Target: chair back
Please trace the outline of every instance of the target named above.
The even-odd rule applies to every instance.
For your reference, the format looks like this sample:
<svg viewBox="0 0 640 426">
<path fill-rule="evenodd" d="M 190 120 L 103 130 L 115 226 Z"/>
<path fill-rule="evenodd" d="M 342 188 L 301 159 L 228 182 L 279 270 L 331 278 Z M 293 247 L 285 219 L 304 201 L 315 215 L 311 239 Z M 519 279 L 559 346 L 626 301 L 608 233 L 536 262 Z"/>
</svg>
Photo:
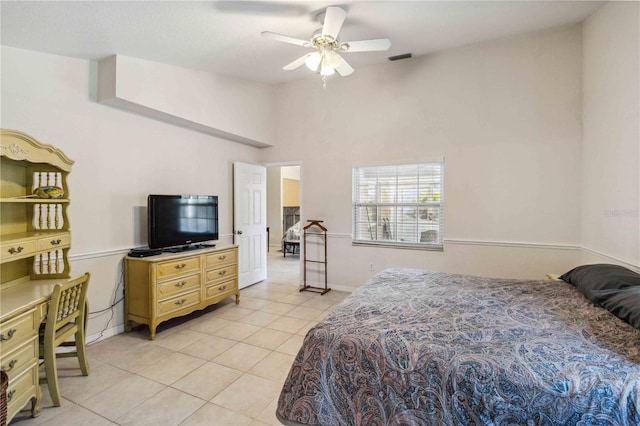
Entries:
<svg viewBox="0 0 640 426">
<path fill-rule="evenodd" d="M 56 284 L 52 293 L 49 306 L 45 328 L 45 341 L 53 341 L 56 347 L 62 342 L 79 330 L 84 334 L 84 322 L 86 306 L 86 298 L 90 274 L 86 273 L 63 284 Z"/>
</svg>

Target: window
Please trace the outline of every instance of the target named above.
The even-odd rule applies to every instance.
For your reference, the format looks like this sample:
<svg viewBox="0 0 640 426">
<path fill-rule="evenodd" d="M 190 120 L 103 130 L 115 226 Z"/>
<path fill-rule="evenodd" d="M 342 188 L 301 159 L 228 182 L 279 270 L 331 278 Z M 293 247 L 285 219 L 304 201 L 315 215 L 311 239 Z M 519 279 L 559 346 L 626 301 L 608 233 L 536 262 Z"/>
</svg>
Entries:
<svg viewBox="0 0 640 426">
<path fill-rule="evenodd" d="M 442 250 L 443 246 L 442 218 L 443 186 L 443 161 L 415 164 L 401 164 L 357 167 L 353 168 L 353 244 L 390 246 Z"/>
</svg>

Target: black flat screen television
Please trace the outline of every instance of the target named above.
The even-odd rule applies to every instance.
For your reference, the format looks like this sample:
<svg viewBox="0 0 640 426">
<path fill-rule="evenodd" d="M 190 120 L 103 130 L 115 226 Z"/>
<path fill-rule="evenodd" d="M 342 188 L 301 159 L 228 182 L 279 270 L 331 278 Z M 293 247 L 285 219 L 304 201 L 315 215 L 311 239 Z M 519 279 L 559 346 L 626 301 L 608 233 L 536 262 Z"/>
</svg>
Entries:
<svg viewBox="0 0 640 426">
<path fill-rule="evenodd" d="M 148 195 L 148 244 L 150 249 L 165 249 L 165 251 L 179 251 L 201 247 L 198 243 L 218 239 L 218 197 L 211 195 Z"/>
</svg>

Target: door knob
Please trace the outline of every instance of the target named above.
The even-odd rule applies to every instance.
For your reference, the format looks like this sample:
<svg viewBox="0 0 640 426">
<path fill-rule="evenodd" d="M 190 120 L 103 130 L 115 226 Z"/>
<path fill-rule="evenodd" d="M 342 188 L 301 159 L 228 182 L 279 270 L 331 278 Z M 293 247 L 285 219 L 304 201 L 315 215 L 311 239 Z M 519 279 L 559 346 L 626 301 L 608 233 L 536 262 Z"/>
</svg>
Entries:
<svg viewBox="0 0 640 426">
<path fill-rule="evenodd" d="M 243 232 L 240 230 L 238 230 L 237 233 L 239 235 L 241 235 Z"/>
</svg>

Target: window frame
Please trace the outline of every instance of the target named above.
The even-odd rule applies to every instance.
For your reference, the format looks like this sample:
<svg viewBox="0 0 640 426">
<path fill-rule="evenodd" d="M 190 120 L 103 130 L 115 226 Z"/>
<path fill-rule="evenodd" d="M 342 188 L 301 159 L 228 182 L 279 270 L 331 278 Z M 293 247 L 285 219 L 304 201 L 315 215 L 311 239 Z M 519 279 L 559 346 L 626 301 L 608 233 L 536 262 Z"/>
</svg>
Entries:
<svg viewBox="0 0 640 426">
<path fill-rule="evenodd" d="M 401 162 L 383 162 L 353 165 L 352 170 L 352 245 L 357 246 L 380 247 L 421 250 L 444 251 L 443 223 L 444 205 L 444 157 L 413 160 Z M 361 181 L 361 173 L 378 174 L 387 172 L 386 180 L 390 180 L 388 173 L 391 168 L 396 168 L 395 184 L 381 183 L 377 176 L 374 184 L 368 182 L 371 192 L 371 186 L 375 187 L 375 202 L 364 200 L 360 191 L 364 185 Z M 372 227 L 368 213 L 366 222 L 359 218 L 360 210 L 364 208 L 375 208 L 374 232 L 376 237 L 370 239 L 362 238 L 362 225 L 366 225 L 370 233 Z M 378 229 L 382 226 L 378 218 L 378 213 L 382 209 L 393 212 L 394 219 L 393 223 L 386 217 L 387 235 L 396 236 L 390 239 L 380 238 L 380 233 Z M 421 241 L 424 233 L 421 229 L 436 230 L 436 241 Z M 404 191 L 415 192 L 415 201 L 408 202 L 397 199 Z M 385 191 L 393 193 L 394 202 L 382 202 L 380 194 Z M 403 240 L 398 235 L 398 228 L 403 228 L 403 235 L 412 234 L 416 241 Z M 430 212 L 438 217 L 436 221 L 430 220 L 426 221 L 420 220 L 425 212 Z M 416 168 L 415 176 L 400 173 L 399 169 Z M 421 168 L 432 169 L 438 169 L 439 173 L 420 174 Z M 424 195 L 426 186 L 437 188 L 437 192 L 432 190 L 430 197 Z M 412 215 L 405 212 L 414 210 L 415 223 L 406 220 L 407 215 L 410 219 Z M 414 178 L 413 183 L 406 184 L 408 178 Z M 407 232 L 406 227 L 415 229 Z M 402 185 L 399 178 L 405 179 Z M 388 231 L 393 224 L 393 231 Z M 426 177 L 425 181 L 420 179 Z"/>
</svg>

